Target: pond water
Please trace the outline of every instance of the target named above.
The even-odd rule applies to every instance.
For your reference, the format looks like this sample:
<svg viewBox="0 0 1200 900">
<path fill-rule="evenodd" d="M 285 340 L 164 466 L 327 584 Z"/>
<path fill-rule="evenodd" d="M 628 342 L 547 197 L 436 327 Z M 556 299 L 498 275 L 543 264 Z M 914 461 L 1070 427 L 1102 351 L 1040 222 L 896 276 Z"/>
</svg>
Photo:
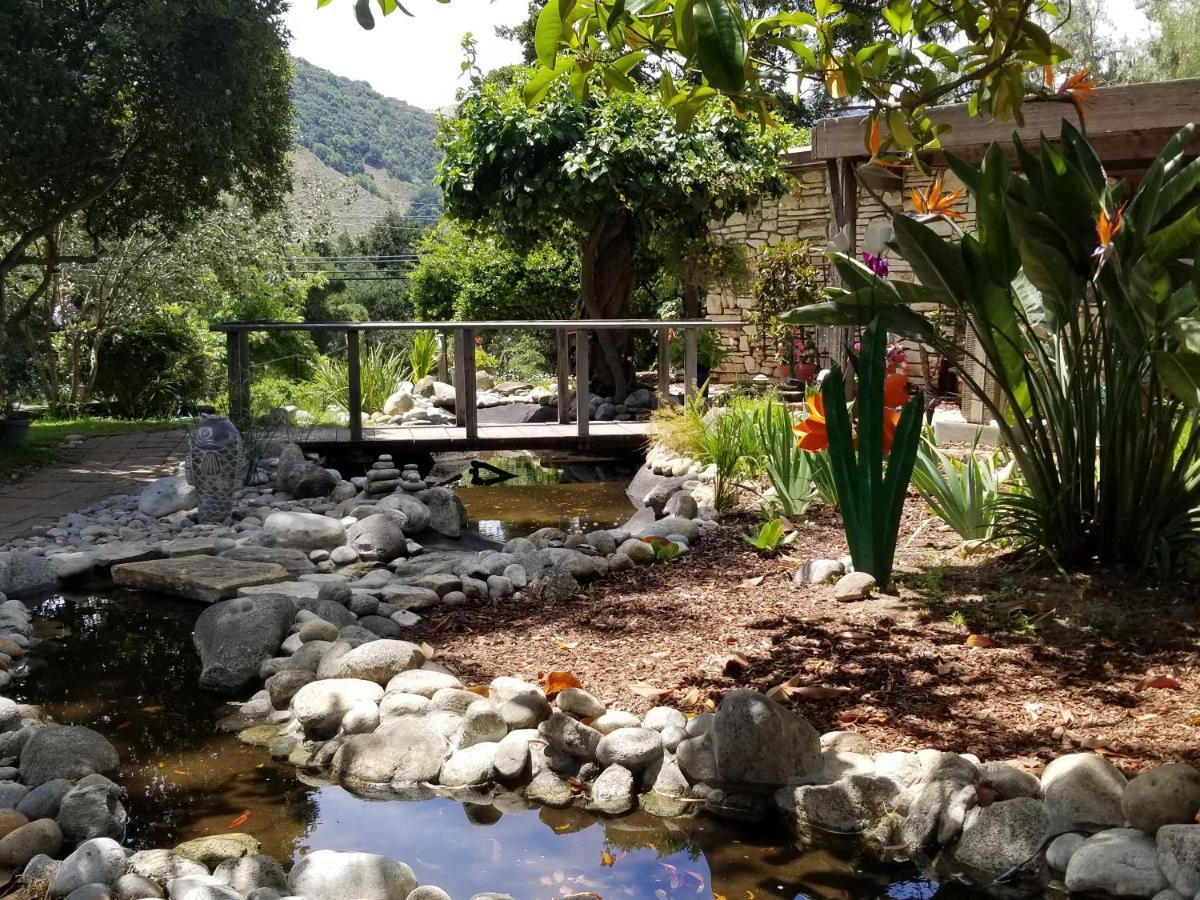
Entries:
<svg viewBox="0 0 1200 900">
<path fill-rule="evenodd" d="M 951 895 L 913 872 L 871 869 L 847 853 L 798 848 L 779 830 L 737 829 L 708 818 L 662 820 L 640 814 L 605 821 L 576 810 L 526 809 L 510 797 L 503 807 L 467 805 L 443 799 L 412 801 L 364 799 L 336 786 L 305 784 L 290 765 L 272 762 L 264 748 L 246 746 L 214 726 L 228 710 L 218 697 L 196 689 L 200 666 L 189 637 L 199 605 L 149 594 L 109 590 L 56 594 L 34 601 L 38 636 L 53 639 L 45 654 L 35 654 L 28 679 L 14 686 L 16 699 L 41 705 L 56 721 L 93 727 L 114 743 L 124 762 L 118 780 L 127 788 L 131 826 L 125 842 L 133 847 L 169 846 L 194 837 L 225 832 L 234 820 L 247 817 L 235 828 L 255 835 L 266 852 L 286 862 L 316 848 L 378 852 L 407 861 L 422 883 L 437 883 L 458 899 L 483 890 L 505 891 L 522 900 L 541 900 L 589 890 L 602 898 L 725 898 L 729 900 L 800 898 L 920 900 Z"/>
<path fill-rule="evenodd" d="M 470 471 L 464 471 L 456 489 L 467 508 L 469 519 L 484 537 L 502 542 L 514 537 L 525 536 L 543 527 L 588 531 L 616 526 L 626 521 L 635 511 L 624 491 L 641 460 L 637 458 L 617 459 L 543 455 L 539 457 L 515 453 L 497 454 L 478 457 L 484 462 L 513 476 L 483 484 L 473 482 Z M 466 458 L 440 460 L 440 465 L 454 472 L 469 463 Z M 478 473 L 481 480 L 496 479 L 494 472 L 484 469 Z"/>
</svg>

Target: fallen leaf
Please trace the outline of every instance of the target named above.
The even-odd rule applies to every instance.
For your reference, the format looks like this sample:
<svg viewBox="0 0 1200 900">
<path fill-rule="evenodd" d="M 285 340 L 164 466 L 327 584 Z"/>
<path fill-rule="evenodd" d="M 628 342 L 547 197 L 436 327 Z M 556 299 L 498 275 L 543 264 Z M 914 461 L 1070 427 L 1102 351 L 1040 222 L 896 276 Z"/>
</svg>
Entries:
<svg viewBox="0 0 1200 900">
<path fill-rule="evenodd" d="M 989 636 L 982 634 L 970 634 L 965 641 L 966 646 L 976 648 L 988 648 L 993 646 L 993 641 Z"/>
<path fill-rule="evenodd" d="M 1117 642 L 1111 638 L 1105 637 L 1101 637 L 1100 640 L 1101 645 L 1107 648 L 1112 648 L 1116 646 Z"/>
<path fill-rule="evenodd" d="M 830 699 L 844 695 L 850 692 L 850 688 L 812 685 L 808 685 L 789 689 L 789 695 L 802 697 L 808 699 Z"/>
<path fill-rule="evenodd" d="M 487 699 L 490 695 L 490 689 L 488 685 L 482 684 L 472 685 L 465 688 L 468 692 L 476 694 Z"/>
<path fill-rule="evenodd" d="M 246 810 L 227 824 L 227 830 L 236 828 L 241 826 L 249 819 L 251 814 L 249 810 Z"/>
<path fill-rule="evenodd" d="M 632 682 L 627 684 L 630 691 L 639 696 L 649 699 L 656 699 L 671 694 L 673 690 L 661 688 L 642 682 Z"/>
<path fill-rule="evenodd" d="M 440 633 L 453 627 L 457 623 L 453 614 L 448 614 L 437 622 L 433 629 L 434 633 Z"/>
<path fill-rule="evenodd" d="M 1150 688 L 1159 689 L 1169 689 L 1178 690 L 1182 688 L 1181 683 L 1175 679 L 1167 676 L 1146 676 L 1133 687 L 1135 691 L 1140 692 Z"/>
<path fill-rule="evenodd" d="M 745 579 L 741 582 L 740 586 L 744 588 L 756 587 L 761 585 L 764 582 L 766 575 L 760 575 Z"/>
<path fill-rule="evenodd" d="M 733 677 L 738 675 L 745 671 L 750 665 L 749 661 L 744 655 L 739 652 L 733 652 L 724 657 L 722 664 L 722 673 L 726 676 Z"/>
<path fill-rule="evenodd" d="M 551 671 L 544 677 L 544 690 L 548 699 L 552 699 L 559 693 L 569 688 L 582 688 L 582 684 L 576 676 L 569 672 L 563 671 Z"/>
<path fill-rule="evenodd" d="M 164 710 L 164 706 L 158 705 L 153 706 L 147 706 L 142 708 L 142 711 L 148 713 L 159 713 Z"/>
<path fill-rule="evenodd" d="M 173 774 L 178 776 L 182 776 L 186 777 L 191 775 L 191 773 L 187 771 L 179 770 L 172 770 Z"/>
<path fill-rule="evenodd" d="M 680 705 L 686 707 L 690 707 L 700 705 L 703 701 L 703 696 L 697 687 L 692 687 L 682 699 Z"/>
<path fill-rule="evenodd" d="M 1200 727 L 1200 715 L 1190 717 L 1186 720 L 1186 724 L 1195 727 Z"/>
</svg>

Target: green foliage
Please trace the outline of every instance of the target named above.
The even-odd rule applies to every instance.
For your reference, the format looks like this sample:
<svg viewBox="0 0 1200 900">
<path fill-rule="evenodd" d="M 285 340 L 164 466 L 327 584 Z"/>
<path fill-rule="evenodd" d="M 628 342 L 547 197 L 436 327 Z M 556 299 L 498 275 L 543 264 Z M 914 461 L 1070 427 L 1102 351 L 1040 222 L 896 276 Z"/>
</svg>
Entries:
<svg viewBox="0 0 1200 900">
<path fill-rule="evenodd" d="M 831 458 L 827 451 L 817 452 L 809 452 L 805 451 L 811 473 L 813 484 L 822 500 L 833 509 L 840 506 L 836 481 L 834 477 Z"/>
<path fill-rule="evenodd" d="M 157 315 L 126 323 L 101 350 L 97 371 L 98 394 L 111 399 L 111 413 L 118 418 L 139 419 L 163 418 L 177 414 L 186 406 L 213 396 L 217 389 L 204 344 L 196 328 L 183 316 Z"/>
<path fill-rule="evenodd" d="M 367 414 L 381 412 L 387 399 L 408 376 L 409 370 L 405 356 L 393 352 L 385 343 L 371 343 L 360 355 L 360 384 L 362 411 Z M 323 356 L 317 359 L 308 388 L 321 409 L 334 408 L 349 413 L 349 383 L 347 361 L 340 357 Z"/>
<path fill-rule="evenodd" d="M 658 536 L 642 537 L 642 541 L 647 544 L 653 549 L 656 561 L 664 562 L 668 562 L 678 557 L 681 553 L 683 549 L 679 545 L 667 538 Z"/>
<path fill-rule="evenodd" d="M 777 517 L 760 524 L 752 533 L 742 535 L 743 540 L 765 555 L 772 556 L 776 554 L 785 546 L 795 541 L 800 533 L 790 529 L 785 519 Z"/>
<path fill-rule="evenodd" d="M 720 513 L 732 508 L 737 498 L 738 480 L 756 472 L 762 455 L 762 449 L 755 424 L 761 409 L 770 401 L 761 397 L 737 396 L 732 399 L 727 406 L 713 410 L 702 419 L 703 426 L 692 454 L 702 465 L 714 465 L 717 471 L 714 487 L 714 506 Z"/>
<path fill-rule="evenodd" d="M 440 154 L 435 147 L 436 117 L 431 113 L 399 100 L 381 95 L 364 82 L 338 76 L 301 59 L 295 59 L 291 96 L 295 111 L 297 143 L 309 149 L 328 166 L 347 175 L 361 177 L 374 193 L 378 190 L 367 174 L 367 168 L 383 169 L 394 178 L 418 184 L 431 183 Z"/>
<path fill-rule="evenodd" d="M 813 477 L 809 453 L 798 448 L 794 428 L 794 417 L 782 402 L 771 402 L 760 409 L 755 418 L 755 426 L 762 451 L 766 473 L 775 491 L 776 498 L 784 516 L 795 517 L 805 515 L 814 498 Z"/>
<path fill-rule="evenodd" d="M 151 226 L 171 235 L 188 226 L 199 213 L 217 208 L 225 194 L 234 191 L 260 211 L 278 204 L 288 187 L 286 154 L 291 145 L 288 60 L 285 51 L 284 0 L 190 0 L 186 3 L 59 3 L 46 0 L 6 0 L 0 7 L 0 66 L 5 84 L 0 111 L 0 310 L 0 324 L 29 316 L 37 294 L 27 293 L 7 306 L 4 292 L 9 275 L 36 243 L 50 240 L 64 221 L 82 211 L 85 232 L 99 239 L 120 237 Z"/>
<path fill-rule="evenodd" d="M 935 513 L 965 540 L 989 539 L 992 535 L 997 502 L 1002 488 L 1003 475 L 999 465 L 999 452 L 994 452 L 983 458 L 977 455 L 975 445 L 965 457 L 952 456 L 937 447 L 931 431 L 927 429 L 922 435 L 912 477 L 913 485 Z"/>
<path fill-rule="evenodd" d="M 500 363 L 499 359 L 495 356 L 481 347 L 477 347 L 474 353 L 476 370 L 494 372 L 498 371 Z"/>
<path fill-rule="evenodd" d="M 755 328 L 756 340 L 761 350 L 775 350 L 784 362 L 795 362 L 794 353 L 798 336 L 805 344 L 805 351 L 809 350 L 813 342 L 809 335 L 795 326 L 781 321 L 780 316 L 787 311 L 815 303 L 823 298 L 824 278 L 813 264 L 811 247 L 805 240 L 763 246 L 755 256 L 755 275 L 750 286 L 754 303 L 747 316 Z"/>
<path fill-rule="evenodd" d="M 965 352 L 907 304 L 932 302 L 951 309 L 979 340 L 973 352 L 1003 395 L 996 401 L 963 365 L 959 372 L 993 416 L 1024 480 L 1023 492 L 1001 498 L 996 529 L 1044 550 L 1063 566 L 1120 565 L 1166 573 L 1197 543 L 1200 530 L 1200 430 L 1197 426 L 1200 314 L 1195 260 L 1200 247 L 1199 163 L 1186 161 L 1193 130 L 1190 126 L 1171 139 L 1131 194 L 1128 184 L 1110 182 L 1090 145 L 1077 129 L 1064 121 L 1060 148 L 1043 139 L 1037 153 L 1017 145 L 1022 171 L 1012 170 L 1002 150 L 993 145 L 979 167 L 951 158 L 952 167 L 975 197 L 979 229 L 961 237 L 942 237 L 926 222 L 900 215 L 893 220 L 898 248 L 921 282 L 902 286 L 882 281 L 851 260 L 835 260 L 847 288 L 832 301 L 797 313 L 799 321 L 852 323 L 877 313 L 890 330 L 923 340 L 950 358 L 962 359 Z"/>
<path fill-rule="evenodd" d="M 410 377 L 414 383 L 433 373 L 437 363 L 437 341 L 436 334 L 431 331 L 421 331 L 414 334 L 409 348 L 408 363 Z"/>
<path fill-rule="evenodd" d="M 700 391 L 691 397 L 686 397 L 681 404 L 662 402 L 651 414 L 652 431 L 655 441 L 676 454 L 690 457 L 695 455 L 708 427 L 705 417 L 708 407 Z"/>
<path fill-rule="evenodd" d="M 885 445 L 884 371 L 883 350 L 886 332 L 879 320 L 874 320 L 865 328 L 859 360 L 858 430 L 856 439 L 847 404 L 843 376 L 839 366 L 834 366 L 821 384 L 829 438 L 828 452 L 842 511 L 846 535 L 855 569 L 872 574 L 881 588 L 886 588 L 890 581 L 901 514 L 919 442 L 923 403 L 920 393 L 907 402 L 900 415 L 889 455 Z"/>
</svg>

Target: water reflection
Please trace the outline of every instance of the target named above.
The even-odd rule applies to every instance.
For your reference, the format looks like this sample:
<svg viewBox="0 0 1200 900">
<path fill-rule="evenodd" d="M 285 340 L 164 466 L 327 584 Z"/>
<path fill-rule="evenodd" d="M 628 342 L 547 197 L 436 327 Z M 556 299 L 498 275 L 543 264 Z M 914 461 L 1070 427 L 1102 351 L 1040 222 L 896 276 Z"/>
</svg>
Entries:
<svg viewBox="0 0 1200 900">
<path fill-rule="evenodd" d="M 93 726 L 116 744 L 124 763 L 119 779 L 128 790 L 132 826 L 125 842 L 134 847 L 167 846 L 201 835 L 224 833 L 232 821 L 248 814 L 238 829 L 253 834 L 270 854 L 284 861 L 316 849 L 362 850 L 390 855 L 408 861 L 422 882 L 438 883 L 457 898 L 487 889 L 505 891 L 522 900 L 541 900 L 589 890 L 604 898 L 821 898 L 825 900 L 921 900 L 935 896 L 937 887 L 908 873 L 875 871 L 849 854 L 795 848 L 777 831 L 735 830 L 708 819 L 666 821 L 640 814 L 603 821 L 580 811 L 529 808 L 514 794 L 501 795 L 492 805 L 466 805 L 443 799 L 409 802 L 362 799 L 336 786 L 305 785 L 290 766 L 271 762 L 265 749 L 243 745 L 235 737 L 214 731 L 221 701 L 195 688 L 199 666 L 189 638 L 198 606 L 151 595 L 112 591 L 104 593 L 54 595 L 37 604 L 39 634 L 53 638 L 56 649 L 19 688 L 20 699 L 41 704 L 60 722 Z"/>
</svg>

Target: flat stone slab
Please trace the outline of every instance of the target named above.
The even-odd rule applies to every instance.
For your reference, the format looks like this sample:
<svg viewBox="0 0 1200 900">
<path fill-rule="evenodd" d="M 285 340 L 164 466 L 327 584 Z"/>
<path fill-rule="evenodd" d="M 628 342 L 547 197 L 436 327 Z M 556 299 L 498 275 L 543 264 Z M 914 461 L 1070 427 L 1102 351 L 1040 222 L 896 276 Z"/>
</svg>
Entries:
<svg viewBox="0 0 1200 900">
<path fill-rule="evenodd" d="M 140 542 L 114 542 L 96 545 L 89 550 L 94 554 L 96 568 L 107 568 L 122 564 L 161 559 L 165 554 L 159 546 Z"/>
<path fill-rule="evenodd" d="M 252 596 L 262 594 L 281 594 L 294 598 L 307 598 L 316 599 L 319 595 L 320 583 L 294 580 L 279 582 L 273 582 L 265 584 L 246 585 L 238 589 L 237 596 Z"/>
<path fill-rule="evenodd" d="M 278 564 L 239 561 L 204 555 L 128 563 L 114 566 L 112 572 L 113 580 L 121 586 L 168 594 L 210 603 L 235 597 L 241 588 L 279 582 L 289 577 L 287 570 Z"/>
<path fill-rule="evenodd" d="M 171 541 L 168 547 L 168 553 L 171 558 L 177 558 L 201 555 L 216 555 L 218 551 L 218 539 L 210 537 L 199 537 L 195 538 L 182 538 Z"/>
</svg>

